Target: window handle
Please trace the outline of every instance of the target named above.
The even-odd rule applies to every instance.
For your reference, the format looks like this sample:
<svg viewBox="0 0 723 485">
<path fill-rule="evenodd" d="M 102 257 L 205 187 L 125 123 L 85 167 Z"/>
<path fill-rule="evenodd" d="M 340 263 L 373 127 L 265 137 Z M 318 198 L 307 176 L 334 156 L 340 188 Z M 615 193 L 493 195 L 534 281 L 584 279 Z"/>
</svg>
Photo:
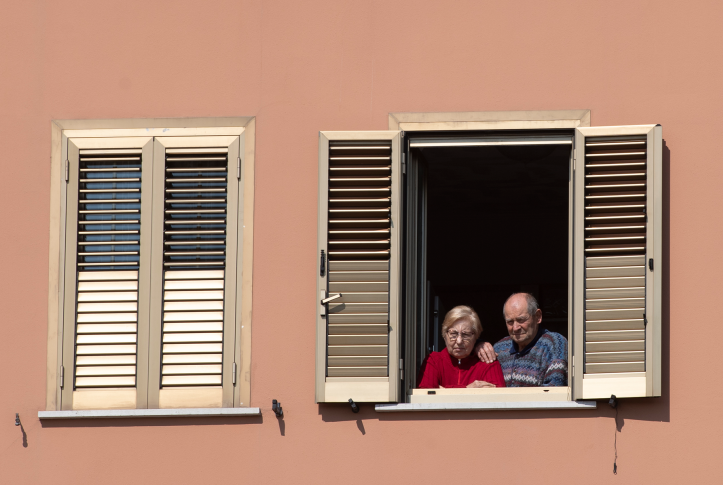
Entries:
<svg viewBox="0 0 723 485">
<path fill-rule="evenodd" d="M 344 295 L 340 293 L 332 295 L 331 295 L 328 297 L 321 300 L 321 304 L 324 305 L 330 302 L 340 298 Z"/>
</svg>

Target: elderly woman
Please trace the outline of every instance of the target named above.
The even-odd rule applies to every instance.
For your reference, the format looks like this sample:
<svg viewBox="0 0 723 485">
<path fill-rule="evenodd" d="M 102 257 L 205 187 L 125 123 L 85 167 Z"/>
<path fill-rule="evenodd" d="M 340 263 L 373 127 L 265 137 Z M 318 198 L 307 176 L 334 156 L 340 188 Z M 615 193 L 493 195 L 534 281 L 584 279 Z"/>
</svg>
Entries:
<svg viewBox="0 0 723 485">
<path fill-rule="evenodd" d="M 478 316 L 472 308 L 467 306 L 457 306 L 447 313 L 442 326 L 442 334 L 446 344 L 446 348 L 439 352 L 433 352 L 425 360 L 420 371 L 421 377 L 418 388 L 467 388 L 506 387 L 501 367 L 498 360 L 488 364 L 479 360 L 477 356 L 472 354 L 476 342 L 482 331 L 482 327 Z"/>
</svg>

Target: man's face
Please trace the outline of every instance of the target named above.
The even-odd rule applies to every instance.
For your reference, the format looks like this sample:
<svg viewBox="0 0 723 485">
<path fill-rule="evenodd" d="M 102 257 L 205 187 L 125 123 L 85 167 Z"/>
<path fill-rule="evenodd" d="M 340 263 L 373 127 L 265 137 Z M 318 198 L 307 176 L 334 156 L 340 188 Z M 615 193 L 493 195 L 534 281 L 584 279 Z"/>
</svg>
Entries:
<svg viewBox="0 0 723 485">
<path fill-rule="evenodd" d="M 531 316 L 528 311 L 526 297 L 519 295 L 510 299 L 505 306 L 504 311 L 505 319 L 509 335 L 517 345 L 519 351 L 521 350 L 535 339 L 542 317 L 540 308 Z"/>
</svg>

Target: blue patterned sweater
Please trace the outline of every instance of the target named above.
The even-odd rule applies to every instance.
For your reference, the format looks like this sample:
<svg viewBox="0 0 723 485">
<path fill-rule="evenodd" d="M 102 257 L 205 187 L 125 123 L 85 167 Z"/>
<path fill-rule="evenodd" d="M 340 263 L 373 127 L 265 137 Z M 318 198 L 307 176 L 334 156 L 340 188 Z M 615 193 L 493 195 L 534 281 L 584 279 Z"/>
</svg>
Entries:
<svg viewBox="0 0 723 485">
<path fill-rule="evenodd" d="M 507 387 L 524 387 L 567 386 L 567 359 L 568 355 L 567 340 L 560 334 L 543 329 L 539 329 L 536 337 L 526 348 L 519 352 L 511 338 L 506 337 L 495 344 L 494 348 L 498 355 Z"/>
</svg>

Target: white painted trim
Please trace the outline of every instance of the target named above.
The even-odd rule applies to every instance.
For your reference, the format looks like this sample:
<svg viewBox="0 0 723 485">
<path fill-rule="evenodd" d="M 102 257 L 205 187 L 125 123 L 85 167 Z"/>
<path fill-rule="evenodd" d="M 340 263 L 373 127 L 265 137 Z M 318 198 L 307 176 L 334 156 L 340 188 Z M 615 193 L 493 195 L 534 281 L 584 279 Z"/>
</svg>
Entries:
<svg viewBox="0 0 723 485">
<path fill-rule="evenodd" d="M 119 418 L 147 418 L 170 417 L 226 417 L 261 416 L 260 408 L 256 407 L 250 407 L 248 408 L 192 408 L 170 409 L 136 409 L 114 410 L 89 410 L 55 411 L 38 411 L 38 418 L 42 420 L 45 419 L 96 419 Z"/>
<path fill-rule="evenodd" d="M 407 131 L 503 130 L 518 129 L 566 129 L 590 126 L 590 109 L 582 110 L 509 111 L 469 112 L 393 113 L 389 113 L 389 129 Z"/>
<path fill-rule="evenodd" d="M 582 397 L 585 399 L 606 399 L 613 395 L 619 398 L 642 397 L 649 396 L 646 392 L 647 388 L 647 378 L 644 372 L 642 376 L 601 379 L 591 379 L 585 376 L 582 381 Z"/>
<path fill-rule="evenodd" d="M 435 389 L 413 389 L 411 395 L 408 396 L 407 402 L 417 404 L 483 403 L 540 402 L 570 402 L 570 389 L 567 385 L 559 387 L 523 387 L 483 388 L 469 389 L 465 388 Z"/>
<path fill-rule="evenodd" d="M 227 127 L 245 127 L 254 117 L 205 117 L 203 118 L 139 118 L 117 119 L 91 119 L 69 120 L 53 120 L 54 123 L 63 130 L 91 130 L 114 129 L 135 129 L 170 128 L 204 128 Z"/>
<path fill-rule="evenodd" d="M 374 411 L 381 412 L 413 412 L 420 411 L 424 412 L 439 411 L 490 411 L 513 410 L 544 410 L 567 409 L 596 409 L 597 405 L 596 401 L 530 401 L 526 402 L 507 402 L 463 403 L 410 403 L 388 404 L 377 404 Z"/>
</svg>

